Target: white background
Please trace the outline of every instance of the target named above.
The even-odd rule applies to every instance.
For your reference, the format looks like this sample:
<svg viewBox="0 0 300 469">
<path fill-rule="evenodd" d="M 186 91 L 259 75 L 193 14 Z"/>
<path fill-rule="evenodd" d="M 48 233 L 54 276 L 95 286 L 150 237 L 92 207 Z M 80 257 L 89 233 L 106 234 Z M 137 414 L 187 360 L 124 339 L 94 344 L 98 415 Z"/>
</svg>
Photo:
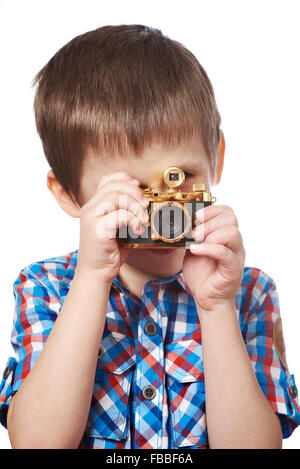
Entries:
<svg viewBox="0 0 300 469">
<path fill-rule="evenodd" d="M 300 386 L 299 332 L 300 328 L 299 284 L 299 243 L 300 239 L 299 214 L 299 133 L 300 77 L 299 54 L 300 35 L 299 22 L 300 5 L 298 0 L 247 0 L 174 1 L 106 1 L 18 0 L 1 0 L 0 5 L 0 37 L 1 59 L 0 87 L 1 177 L 0 191 L 1 203 L 1 246 L 0 375 L 12 350 L 10 342 L 14 304 L 12 285 L 22 268 L 32 262 L 67 253 L 78 248 L 79 221 L 66 215 L 58 205 L 46 186 L 46 175 L 48 167 L 35 126 L 33 111 L 33 90 L 30 84 L 34 76 L 56 52 L 61 47 L 75 36 L 104 25 L 139 23 L 158 28 L 166 35 L 181 42 L 194 53 L 207 72 L 213 84 L 226 141 L 225 164 L 222 181 L 212 192 L 218 198 L 218 203 L 232 206 L 238 218 L 246 252 L 246 265 L 260 268 L 275 280 L 279 296 L 289 368 L 296 378 L 296 385 Z M 296 429 L 293 435 L 284 442 L 284 448 L 300 448 L 300 430 Z M 0 427 L 0 448 L 10 448 L 7 431 Z"/>
</svg>

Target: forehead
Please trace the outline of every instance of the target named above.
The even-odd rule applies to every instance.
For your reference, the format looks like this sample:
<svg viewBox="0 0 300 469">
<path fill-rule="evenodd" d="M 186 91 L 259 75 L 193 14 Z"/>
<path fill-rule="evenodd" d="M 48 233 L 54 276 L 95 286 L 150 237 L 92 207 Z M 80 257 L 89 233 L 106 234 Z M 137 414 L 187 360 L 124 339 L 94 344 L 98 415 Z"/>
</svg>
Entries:
<svg viewBox="0 0 300 469">
<path fill-rule="evenodd" d="M 204 149 L 201 137 L 197 135 L 188 141 L 181 144 L 175 147 L 167 147 L 159 143 L 157 143 L 145 148 L 141 154 L 137 156 L 120 156 L 102 157 L 96 154 L 91 149 L 87 154 L 83 164 L 81 183 L 84 187 L 86 181 L 97 186 L 102 175 L 106 175 L 119 171 L 126 171 L 133 177 L 138 179 L 141 183 L 144 181 L 148 181 L 162 173 L 168 166 L 177 166 L 187 170 L 207 171 L 210 167 L 208 157 Z"/>
</svg>

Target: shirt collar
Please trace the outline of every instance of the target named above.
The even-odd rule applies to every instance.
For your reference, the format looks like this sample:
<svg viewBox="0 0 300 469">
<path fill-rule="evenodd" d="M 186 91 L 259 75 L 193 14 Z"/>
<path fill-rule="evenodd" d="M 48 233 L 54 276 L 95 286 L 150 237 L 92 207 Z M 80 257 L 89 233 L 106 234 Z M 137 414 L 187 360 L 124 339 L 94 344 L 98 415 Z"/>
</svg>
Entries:
<svg viewBox="0 0 300 469">
<path fill-rule="evenodd" d="M 172 276 L 164 279 L 155 280 L 151 280 L 146 283 L 145 287 L 148 285 L 155 286 L 153 285 L 162 286 L 174 282 L 179 284 L 189 295 L 191 295 L 191 291 L 186 283 L 181 268 L 181 270 Z M 78 249 L 66 255 L 66 263 L 67 267 L 63 281 L 64 284 L 69 288 L 74 277 L 78 256 Z M 125 294 L 130 295 L 130 291 L 123 284 L 118 273 L 118 275 L 113 279 L 112 286 L 117 290 Z"/>
<path fill-rule="evenodd" d="M 176 282 L 191 296 L 191 292 L 184 279 L 182 271 L 184 269 L 181 269 L 181 270 L 172 276 L 164 279 L 160 279 L 152 280 L 148 281 L 144 286 L 144 290 L 148 285 L 151 286 L 158 286 L 158 287 L 167 285 L 168 284 Z M 127 287 L 123 284 L 120 278 L 119 274 L 114 278 L 112 286 L 116 288 L 119 292 L 129 295 L 131 294 Z"/>
<path fill-rule="evenodd" d="M 62 283 L 66 285 L 65 286 L 69 288 L 74 277 L 76 267 L 77 263 L 78 253 L 78 249 L 70 253 L 65 256 L 66 262 L 65 260 L 66 265 L 66 269 L 64 279 L 63 277 Z"/>
</svg>

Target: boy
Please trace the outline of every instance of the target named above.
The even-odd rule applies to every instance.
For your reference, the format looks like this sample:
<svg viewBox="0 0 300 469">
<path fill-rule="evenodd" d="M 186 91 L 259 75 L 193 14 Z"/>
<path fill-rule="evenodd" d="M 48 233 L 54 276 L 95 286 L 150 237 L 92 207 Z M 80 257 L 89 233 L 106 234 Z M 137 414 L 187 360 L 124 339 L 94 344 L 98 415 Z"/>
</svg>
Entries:
<svg viewBox="0 0 300 469">
<path fill-rule="evenodd" d="M 58 51 L 34 79 L 38 85 L 34 106 L 37 127 L 49 165 L 48 186 L 59 204 L 69 215 L 80 218 L 80 248 L 71 253 L 31 264 L 23 269 L 14 284 L 16 306 L 12 337 L 16 357 L 9 357 L 0 388 L 1 422 L 7 427 L 12 446 L 16 448 L 105 448 L 116 449 L 209 448 L 281 448 L 282 437 L 288 437 L 300 422 L 296 385 L 287 368 L 276 287 L 274 281 L 259 269 L 244 266 L 245 252 L 236 216 L 230 207 L 214 204 L 198 211 L 193 237 L 204 242 L 200 246 L 174 250 L 124 249 L 116 238 L 117 229 L 123 224 L 131 226 L 136 234 L 143 234 L 147 203 L 140 188 L 149 187 L 165 190 L 161 175 L 168 166 L 178 166 L 185 172 L 184 191 L 191 191 L 193 183 L 206 183 L 209 188 L 220 181 L 223 166 L 225 143 L 212 86 L 202 66 L 183 45 L 162 35 L 159 30 L 140 25 L 104 26 L 76 37 Z"/>
</svg>

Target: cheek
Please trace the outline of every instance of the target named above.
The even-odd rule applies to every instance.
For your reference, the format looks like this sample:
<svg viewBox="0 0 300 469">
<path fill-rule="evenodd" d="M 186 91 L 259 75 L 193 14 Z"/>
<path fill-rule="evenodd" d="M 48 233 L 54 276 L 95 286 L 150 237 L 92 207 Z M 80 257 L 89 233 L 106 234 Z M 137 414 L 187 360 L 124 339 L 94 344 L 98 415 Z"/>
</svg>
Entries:
<svg viewBox="0 0 300 469">
<path fill-rule="evenodd" d="M 90 200 L 93 195 L 92 191 L 91 190 L 88 186 L 87 188 L 81 183 L 79 188 L 79 192 L 78 196 L 80 201 L 80 206 L 84 205 Z"/>
</svg>

